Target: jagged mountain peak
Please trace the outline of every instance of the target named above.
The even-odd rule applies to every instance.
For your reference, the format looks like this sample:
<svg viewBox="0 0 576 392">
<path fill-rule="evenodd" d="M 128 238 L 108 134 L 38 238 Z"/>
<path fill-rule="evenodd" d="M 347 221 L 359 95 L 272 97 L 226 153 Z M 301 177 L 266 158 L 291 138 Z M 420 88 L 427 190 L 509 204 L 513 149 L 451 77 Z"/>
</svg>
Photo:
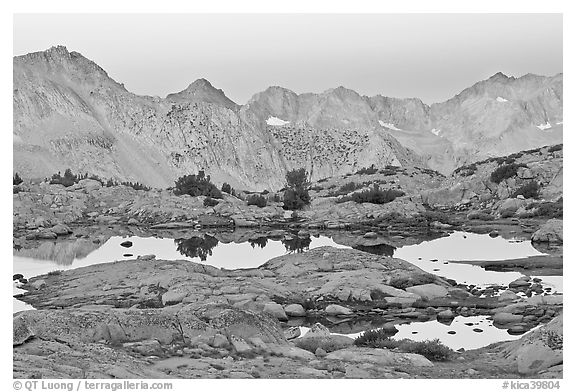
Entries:
<svg viewBox="0 0 576 392">
<path fill-rule="evenodd" d="M 33 70 L 51 78 L 68 80 L 80 90 L 85 88 L 89 90 L 99 86 L 107 86 L 117 90 L 121 90 L 125 93 L 128 93 L 123 84 L 117 82 L 109 76 L 107 72 L 96 63 L 75 51 L 69 51 L 67 47 L 62 45 L 57 45 L 43 51 L 34 52 L 19 56 L 13 58 L 14 71 L 18 73 L 25 69 Z"/>
<path fill-rule="evenodd" d="M 512 76 L 508 76 L 506 75 L 502 72 L 497 72 L 488 79 L 488 81 L 493 81 L 506 82 L 516 79 Z"/>
<path fill-rule="evenodd" d="M 185 89 L 177 93 L 168 94 L 166 98 L 168 100 L 174 101 L 197 102 L 202 102 L 219 105 L 234 110 L 238 109 L 238 105 L 226 96 L 223 90 L 215 88 L 207 79 L 199 78 L 193 82 Z"/>
<path fill-rule="evenodd" d="M 450 100 L 429 106 L 417 98 L 365 97 L 342 85 L 319 93 L 297 93 L 281 86 L 271 86 L 253 96 L 245 106 L 238 106 L 205 78 L 195 80 L 182 91 L 168 95 L 165 99 L 140 96 L 129 92 L 113 80 L 94 62 L 62 46 L 55 46 L 45 51 L 14 57 L 14 105 L 15 165 L 18 171 L 27 174 L 45 176 L 69 167 L 77 171 L 96 170 L 95 174 L 165 186 L 178 175 L 205 168 L 221 180 L 252 188 L 280 186 L 286 170 L 306 165 L 315 167 L 315 175 L 327 176 L 348 171 L 360 165 L 415 162 L 416 158 L 407 148 L 414 150 L 433 167 L 448 173 L 455 165 L 481 159 L 490 154 L 503 154 L 557 142 L 562 136 L 562 74 L 551 77 L 528 74 L 519 78 L 509 77 L 500 72 L 467 88 Z M 186 105 L 186 102 L 208 103 L 208 105 Z M 310 155 L 316 149 L 322 149 L 322 154 Z"/>
<path fill-rule="evenodd" d="M 326 96 L 335 96 L 339 98 L 344 100 L 347 99 L 362 99 L 361 95 L 357 92 L 354 90 L 347 88 L 343 86 L 337 86 L 339 87 L 329 89 L 323 92 L 321 95 Z"/>
</svg>

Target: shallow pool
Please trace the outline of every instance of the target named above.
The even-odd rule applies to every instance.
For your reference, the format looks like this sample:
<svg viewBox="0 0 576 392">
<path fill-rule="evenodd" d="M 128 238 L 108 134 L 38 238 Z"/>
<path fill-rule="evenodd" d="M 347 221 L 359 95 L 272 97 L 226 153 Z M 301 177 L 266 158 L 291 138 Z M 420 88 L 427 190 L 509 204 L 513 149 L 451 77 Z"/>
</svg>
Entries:
<svg viewBox="0 0 576 392">
<path fill-rule="evenodd" d="M 408 324 L 396 324 L 398 332 L 391 337 L 397 340 L 406 338 L 417 341 L 439 339 L 441 343 L 455 350 L 463 349 L 468 350 L 484 347 L 490 344 L 498 342 L 518 339 L 525 334 L 509 335 L 506 329 L 499 329 L 494 326 L 492 320 L 488 320 L 488 316 L 474 316 L 468 317 L 458 316 L 448 325 L 444 324 L 434 320 L 423 322 L 412 322 Z M 347 334 L 332 333 L 338 335 L 346 336 L 355 339 L 365 332 L 357 332 L 359 333 Z M 310 329 L 307 327 L 300 327 L 302 336 Z"/>
<path fill-rule="evenodd" d="M 36 249 L 30 250 L 14 251 L 13 263 L 14 273 L 21 273 L 27 278 L 48 273 L 55 270 L 67 270 L 102 263 L 135 258 L 142 255 L 155 254 L 157 259 L 174 260 L 182 259 L 211 265 L 216 267 L 229 269 L 258 267 L 274 257 L 294 252 L 302 252 L 322 246 L 331 246 L 339 248 L 350 248 L 347 246 L 338 244 L 328 236 L 323 235 L 306 238 L 299 238 L 295 235 L 288 239 L 274 240 L 261 237 L 239 243 L 231 242 L 227 243 L 221 242 L 214 236 L 198 234 L 182 239 L 132 236 L 128 237 L 113 236 L 99 246 L 86 239 L 53 242 L 45 241 Z M 449 236 L 395 249 L 391 247 L 394 256 L 408 261 L 428 272 L 447 278 L 453 279 L 459 283 L 472 284 L 483 287 L 494 284 L 505 285 L 523 275 L 518 272 L 507 272 L 487 271 L 478 266 L 450 262 L 450 260 L 492 260 L 513 259 L 544 254 L 532 247 L 530 241 L 513 239 L 507 240 L 501 237 L 492 238 L 485 234 L 454 232 Z M 543 286 L 553 288 L 558 292 L 562 292 L 562 276 L 543 276 Z M 15 299 L 14 308 L 20 310 L 26 305 Z M 127 241 L 132 242 L 130 246 L 120 246 Z"/>
<path fill-rule="evenodd" d="M 529 240 L 505 239 L 501 237 L 493 238 L 486 234 L 481 234 L 461 232 L 454 232 L 448 236 L 414 245 L 405 246 L 394 250 L 394 257 L 406 260 L 426 271 L 446 278 L 453 279 L 458 283 L 473 284 L 482 287 L 493 285 L 505 285 L 522 276 L 520 272 L 510 272 L 488 271 L 479 266 L 455 263 L 449 261 L 498 260 L 517 259 L 532 256 L 545 255 L 533 247 Z M 554 276 L 546 276 L 541 278 L 558 292 L 562 292 L 562 277 Z"/>
</svg>

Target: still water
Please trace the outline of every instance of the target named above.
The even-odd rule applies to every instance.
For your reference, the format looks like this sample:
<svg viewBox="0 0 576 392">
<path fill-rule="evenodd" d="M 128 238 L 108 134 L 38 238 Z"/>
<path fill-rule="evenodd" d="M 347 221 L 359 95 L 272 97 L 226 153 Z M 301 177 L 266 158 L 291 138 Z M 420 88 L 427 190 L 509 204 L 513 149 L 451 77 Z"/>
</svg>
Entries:
<svg viewBox="0 0 576 392">
<path fill-rule="evenodd" d="M 273 240 L 265 238 L 258 238 L 239 243 L 233 242 L 224 243 L 209 235 L 198 235 L 181 239 L 148 237 L 112 237 L 102 244 L 97 245 L 87 240 L 43 242 L 38 249 L 14 251 L 14 273 L 21 273 L 27 278 L 58 270 L 67 270 L 95 264 L 135 258 L 142 255 L 154 254 L 159 259 L 172 260 L 183 259 L 229 269 L 258 267 L 272 258 L 294 252 L 302 252 L 322 246 L 331 246 L 339 248 L 350 248 L 335 242 L 327 236 Z M 388 247 L 393 256 L 410 262 L 428 272 L 464 283 L 485 286 L 495 284 L 505 285 L 523 275 L 516 272 L 505 272 L 487 271 L 478 266 L 454 263 L 450 260 L 496 260 L 513 259 L 544 254 L 532 247 L 530 241 L 512 240 L 474 233 L 454 232 L 449 236 L 399 248 Z M 409 338 L 415 340 L 422 340 L 438 338 L 445 344 L 454 349 L 470 349 L 482 347 L 494 342 L 517 339 L 520 335 L 509 335 L 506 331 L 494 327 L 490 321 L 484 316 L 466 318 L 459 316 L 448 326 L 437 321 L 417 322 L 397 325 L 399 331 L 393 338 Z M 562 276 L 543 276 L 543 285 L 552 287 L 558 292 L 562 292 Z M 13 299 L 14 312 L 32 308 L 23 302 Z M 126 240 L 133 244 L 128 247 L 120 246 Z M 22 292 L 14 283 L 14 294 Z M 475 327 L 483 332 L 475 332 Z M 355 338 L 359 334 L 348 335 Z"/>
</svg>

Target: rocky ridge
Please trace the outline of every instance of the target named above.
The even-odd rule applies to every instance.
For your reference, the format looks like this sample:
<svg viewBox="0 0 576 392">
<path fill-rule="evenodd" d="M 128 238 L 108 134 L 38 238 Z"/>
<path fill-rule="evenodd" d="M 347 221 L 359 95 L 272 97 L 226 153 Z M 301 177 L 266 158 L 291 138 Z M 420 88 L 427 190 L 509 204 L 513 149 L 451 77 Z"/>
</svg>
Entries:
<svg viewBox="0 0 576 392">
<path fill-rule="evenodd" d="M 168 187 L 177 176 L 206 169 L 217 183 L 228 182 L 237 187 L 259 190 L 281 188 L 286 170 L 305 166 L 313 180 L 347 173 L 374 164 L 378 167 L 389 165 L 428 165 L 447 174 L 456 166 L 482 158 L 562 142 L 562 74 L 548 78 L 529 74 L 518 79 L 498 74 L 467 89 L 450 100 L 429 106 L 416 99 L 398 99 L 379 96 L 366 98 L 342 86 L 319 94 L 298 94 L 280 87 L 272 87 L 254 96 L 246 105 L 238 106 L 204 79 L 197 80 L 180 93 L 170 94 L 166 99 L 135 95 L 110 78 L 103 69 L 77 52 L 69 52 L 64 46 L 14 58 L 14 169 L 26 177 L 45 177 L 69 167 L 78 172 L 89 172 L 107 178 L 142 182 L 154 186 Z"/>
<path fill-rule="evenodd" d="M 179 176 L 205 169 L 217 183 L 227 182 L 236 187 L 259 190 L 281 188 L 287 170 L 305 166 L 314 178 L 320 178 L 376 163 L 380 165 L 420 162 L 418 157 L 395 141 L 390 135 L 356 127 L 313 127 L 301 125 L 292 130 L 281 130 L 275 135 L 265 122 L 267 118 L 260 118 L 246 106 L 239 109 L 221 92 L 202 80 L 192 83 L 186 90 L 163 99 L 132 94 L 108 76 L 103 69 L 77 52 L 69 52 L 63 46 L 14 58 L 14 169 L 26 177 L 45 177 L 69 167 L 78 172 L 89 172 L 103 177 L 142 182 L 154 186 L 167 187 Z M 339 162 L 343 153 L 348 155 L 348 162 Z M 315 151 L 316 143 L 323 145 L 323 150 Z"/>
</svg>

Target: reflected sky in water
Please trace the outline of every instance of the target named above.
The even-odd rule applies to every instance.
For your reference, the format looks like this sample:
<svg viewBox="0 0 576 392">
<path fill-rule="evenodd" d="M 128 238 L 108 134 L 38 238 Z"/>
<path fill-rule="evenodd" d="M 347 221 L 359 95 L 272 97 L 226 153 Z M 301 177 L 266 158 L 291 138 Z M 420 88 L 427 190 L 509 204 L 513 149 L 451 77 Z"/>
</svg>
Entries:
<svg viewBox="0 0 576 392">
<path fill-rule="evenodd" d="M 296 251 L 303 251 L 323 246 L 331 246 L 339 248 L 350 248 L 336 243 L 327 236 L 311 237 L 309 245 L 307 240 L 280 241 L 263 238 L 241 243 L 222 243 L 211 237 L 182 239 L 146 237 L 117 237 L 112 237 L 101 246 L 83 257 L 78 256 L 71 260 L 43 260 L 18 256 L 16 251 L 13 259 L 14 273 L 21 273 L 27 278 L 48 273 L 55 270 L 67 270 L 102 263 L 135 258 L 142 255 L 155 254 L 157 259 L 174 260 L 188 260 L 227 269 L 246 268 L 255 268 L 275 257 Z M 408 261 L 428 272 L 455 280 L 459 283 L 474 284 L 481 286 L 496 284 L 505 285 L 521 276 L 519 272 L 507 272 L 487 271 L 478 266 L 450 263 L 449 260 L 493 260 L 512 259 L 543 254 L 532 247 L 530 241 L 519 241 L 507 240 L 500 237 L 492 238 L 485 234 L 455 232 L 449 236 L 394 250 L 394 256 Z M 562 293 L 562 277 L 541 277 L 545 286 L 551 286 Z M 134 244 L 128 249 L 119 245 L 125 241 L 130 241 Z M 69 252 L 49 252 L 68 255 Z"/>
<path fill-rule="evenodd" d="M 486 316 L 473 316 L 469 317 L 457 316 L 449 326 L 434 320 L 423 322 L 413 322 L 409 324 L 396 324 L 398 331 L 392 338 L 398 340 L 406 338 L 416 341 L 420 341 L 438 339 L 445 345 L 454 350 L 462 348 L 469 350 L 480 348 L 496 342 L 516 340 L 524 335 L 512 335 L 508 334 L 506 329 L 500 329 L 493 326 L 493 322 Z M 364 333 L 362 332 L 351 334 L 343 334 L 333 333 L 333 335 L 340 335 L 349 337 L 355 339 Z M 302 336 L 310 329 L 307 327 L 300 327 Z M 473 329 L 481 329 L 483 332 L 477 332 Z M 450 331 L 456 334 L 449 334 Z"/>
<path fill-rule="evenodd" d="M 117 236 L 111 238 L 99 248 L 82 258 L 77 258 L 69 265 L 60 265 L 57 261 L 47 260 L 41 260 L 25 257 L 14 256 L 14 273 L 21 273 L 27 278 L 47 273 L 54 270 L 66 270 L 95 264 L 136 258 L 136 256 L 154 254 L 157 259 L 174 260 L 190 260 L 195 262 L 208 264 L 220 268 L 234 269 L 239 268 L 252 268 L 260 266 L 272 258 L 289 253 L 286 246 L 280 241 L 268 240 L 264 248 L 255 243 L 219 243 L 210 249 L 211 255 L 204 255 L 206 260 L 202 262 L 200 255 L 196 257 L 191 257 L 178 250 L 178 242 L 171 238 L 139 237 L 121 237 Z M 331 246 L 339 248 L 350 248 L 336 243 L 330 238 L 321 235 L 319 238 L 312 237 L 308 249 L 324 246 Z M 125 241 L 130 241 L 134 244 L 128 249 L 119 245 Z"/>
<path fill-rule="evenodd" d="M 499 260 L 514 259 L 532 256 L 545 255 L 533 247 L 530 241 L 507 240 L 501 237 L 492 238 L 488 235 L 462 232 L 454 232 L 449 236 L 397 249 L 394 253 L 394 257 L 406 260 L 416 265 L 423 270 L 446 278 L 453 279 L 459 283 L 472 284 L 483 286 L 495 284 L 505 285 L 522 276 L 520 272 L 509 272 L 487 271 L 479 266 L 453 263 L 448 262 L 452 260 L 466 261 L 479 260 Z M 549 277 L 548 281 L 555 280 L 557 290 L 561 291 L 561 279 L 556 279 Z"/>
</svg>

